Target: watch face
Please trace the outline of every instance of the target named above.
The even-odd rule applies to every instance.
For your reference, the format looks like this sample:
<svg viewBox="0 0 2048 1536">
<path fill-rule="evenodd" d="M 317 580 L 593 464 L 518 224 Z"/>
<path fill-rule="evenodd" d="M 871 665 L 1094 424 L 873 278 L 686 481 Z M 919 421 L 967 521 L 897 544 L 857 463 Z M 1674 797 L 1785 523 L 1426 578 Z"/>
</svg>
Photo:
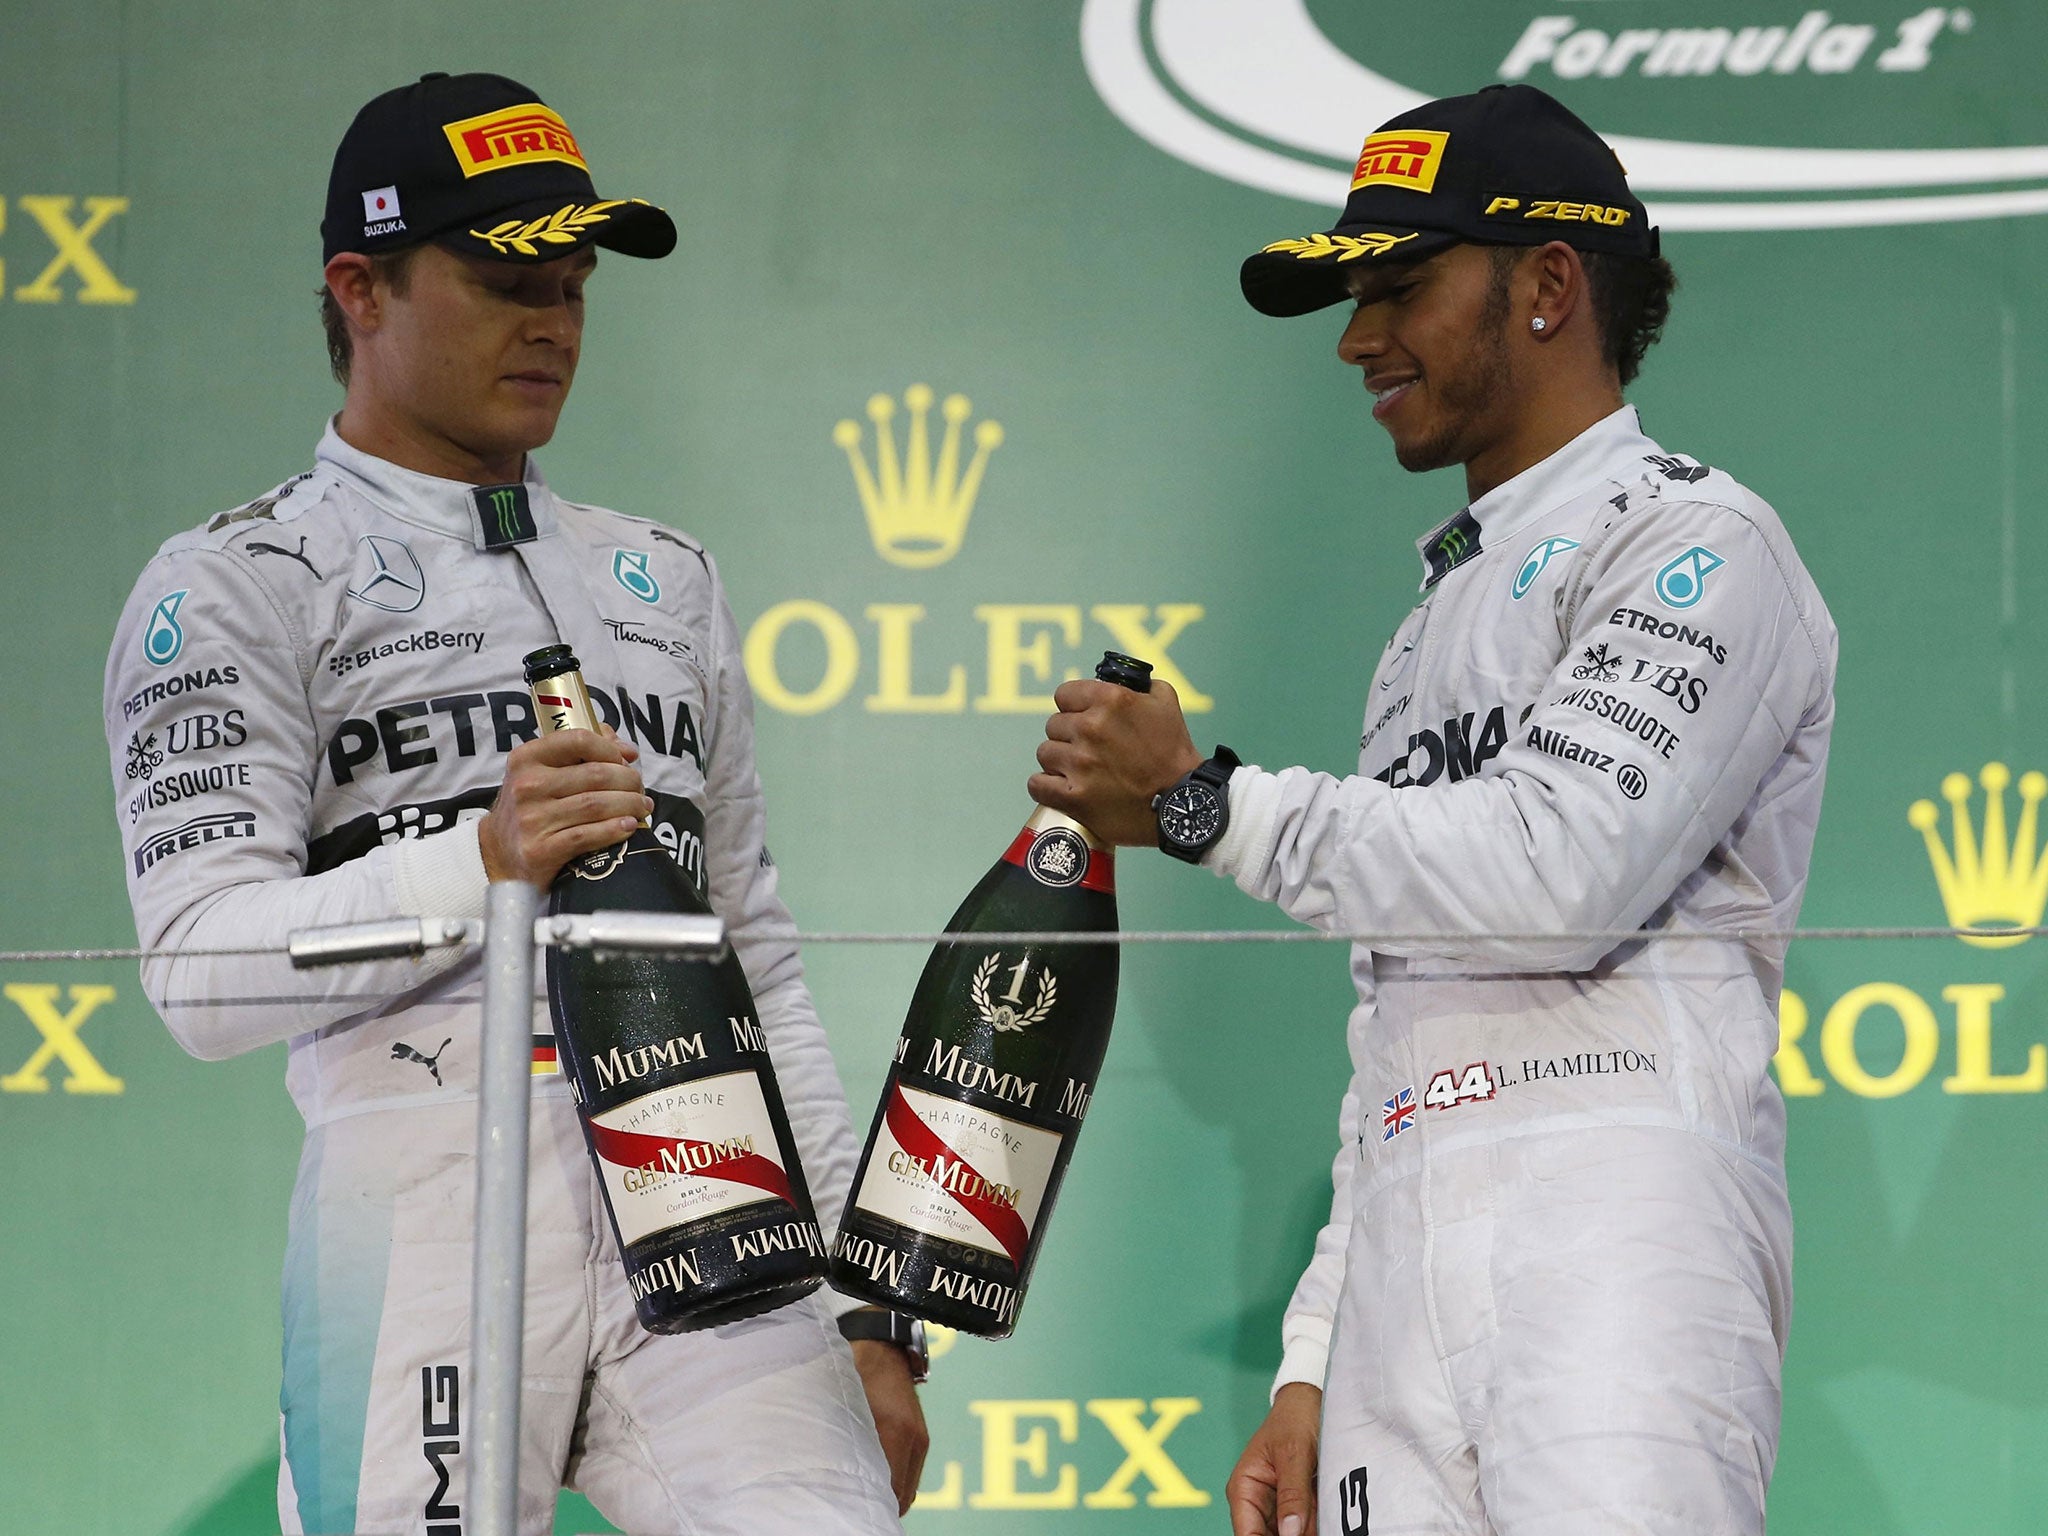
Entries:
<svg viewBox="0 0 2048 1536">
<path fill-rule="evenodd" d="M 1161 830 L 1170 841 L 1182 847 L 1200 847 L 1213 839 L 1222 825 L 1222 801 L 1216 790 L 1205 784 L 1190 783 L 1177 786 L 1161 803 L 1158 819 Z"/>
</svg>

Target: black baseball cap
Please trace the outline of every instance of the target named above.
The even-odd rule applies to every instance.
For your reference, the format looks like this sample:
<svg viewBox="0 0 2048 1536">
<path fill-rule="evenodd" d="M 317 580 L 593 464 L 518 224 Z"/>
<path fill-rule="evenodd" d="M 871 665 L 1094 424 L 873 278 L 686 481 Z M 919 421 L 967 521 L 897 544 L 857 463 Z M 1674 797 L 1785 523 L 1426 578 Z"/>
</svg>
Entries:
<svg viewBox="0 0 2048 1536">
<path fill-rule="evenodd" d="M 558 258 L 592 243 L 636 257 L 667 256 L 678 240 L 669 214 L 644 200 L 599 199 L 577 140 L 562 119 L 529 88 L 499 75 L 428 73 L 418 81 L 377 96 L 359 111 L 335 153 L 322 228 L 324 262 L 340 252 L 385 253 L 433 240 L 485 257 L 532 264 Z"/>
<path fill-rule="evenodd" d="M 1240 287 L 1253 307 L 1274 317 L 1306 314 L 1344 300 L 1348 264 L 1357 260 L 1407 264 L 1459 242 L 1532 246 L 1558 240 L 1582 250 L 1645 257 L 1657 255 L 1660 239 L 1613 149 L 1563 104 L 1535 86 L 1492 85 L 1473 94 L 1431 101 L 1390 119 L 1367 137 L 1353 173 L 1350 195 L 1333 230 L 1270 244 L 1243 262 Z"/>
</svg>

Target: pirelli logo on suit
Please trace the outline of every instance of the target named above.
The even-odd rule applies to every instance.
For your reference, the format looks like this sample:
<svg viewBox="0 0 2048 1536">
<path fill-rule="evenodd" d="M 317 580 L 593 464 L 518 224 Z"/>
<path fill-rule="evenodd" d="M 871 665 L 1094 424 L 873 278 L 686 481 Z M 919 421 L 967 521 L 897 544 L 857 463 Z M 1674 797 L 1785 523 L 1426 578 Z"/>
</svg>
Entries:
<svg viewBox="0 0 2048 1536">
<path fill-rule="evenodd" d="M 178 826 L 149 836 L 139 843 L 132 855 L 136 876 L 143 875 L 164 861 L 193 848 L 220 841 L 253 840 L 256 835 L 257 818 L 252 811 L 234 811 L 197 816 Z"/>
</svg>

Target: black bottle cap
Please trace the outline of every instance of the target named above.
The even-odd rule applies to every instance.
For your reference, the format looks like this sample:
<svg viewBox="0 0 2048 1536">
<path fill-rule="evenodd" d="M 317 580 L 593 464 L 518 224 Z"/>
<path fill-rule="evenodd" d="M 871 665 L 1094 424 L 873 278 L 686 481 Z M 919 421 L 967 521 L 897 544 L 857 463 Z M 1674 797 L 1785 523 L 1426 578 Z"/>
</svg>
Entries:
<svg viewBox="0 0 2048 1536">
<path fill-rule="evenodd" d="M 525 680 L 529 686 L 543 678 L 580 670 L 580 664 L 571 647 L 565 644 L 555 644 L 532 651 L 523 658 Z"/>
<path fill-rule="evenodd" d="M 1150 692 L 1153 668 L 1151 663 L 1117 651 L 1105 651 L 1102 661 L 1095 670 L 1098 680 L 1115 683 L 1137 692 Z"/>
</svg>

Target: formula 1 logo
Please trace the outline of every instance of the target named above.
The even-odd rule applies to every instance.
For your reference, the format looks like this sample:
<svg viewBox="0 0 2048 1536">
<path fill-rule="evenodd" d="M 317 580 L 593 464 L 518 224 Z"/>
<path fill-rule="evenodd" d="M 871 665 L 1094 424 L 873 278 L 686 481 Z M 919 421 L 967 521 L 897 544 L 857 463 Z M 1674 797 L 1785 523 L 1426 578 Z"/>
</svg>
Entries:
<svg viewBox="0 0 2048 1536">
<path fill-rule="evenodd" d="M 1654 587 L 1658 599 L 1668 607 L 1681 610 L 1695 606 L 1703 596 L 1708 575 L 1726 563 L 1722 558 L 1703 546 L 1694 545 L 1689 548 L 1656 572 Z"/>
<path fill-rule="evenodd" d="M 156 603 L 143 638 L 143 649 L 146 659 L 155 666 L 168 666 L 181 654 L 185 636 L 177 619 L 177 614 L 190 589 L 181 589 L 168 594 Z"/>
<path fill-rule="evenodd" d="M 1308 0 L 1086 0 L 1079 28 L 1084 66 L 1098 96 L 1135 134 L 1174 157 L 1222 178 L 1328 209 L 1343 205 L 1354 174 L 1354 134 L 1422 104 L 1433 95 L 1379 73 L 1324 32 Z M 1906 144 L 1854 149 L 1747 142 L 1699 142 L 1704 135 L 1652 138 L 1603 133 L 1665 230 L 1770 230 L 1931 224 L 2048 213 L 2048 145 L 1917 146 Z M 1887 121 L 1913 122 L 1893 105 L 1899 88 L 1940 68 L 1958 35 L 1985 28 L 1968 8 L 1915 7 L 1878 25 L 1836 22 L 1825 11 L 1788 4 L 1782 17 L 1757 16 L 1757 26 L 1616 28 L 1594 7 L 1560 7 L 1499 34 L 1494 75 L 1501 81 L 1529 79 L 1561 95 L 1598 130 L 1626 89 L 1660 90 L 1665 83 L 1711 91 L 1717 81 L 1781 83 L 1790 92 L 1858 77 L 1884 83 Z M 1436 78 L 1472 80 L 1469 62 L 1451 65 L 1447 43 L 1434 59 Z M 1940 121 L 1944 100 L 1930 93 L 1919 104 L 1924 122 Z M 1751 115 L 1729 107 L 1721 117 L 1754 134 Z M 1810 119 L 1817 93 L 1807 90 L 1797 110 Z M 1316 7 L 1327 18 L 1351 7 Z"/>
</svg>

